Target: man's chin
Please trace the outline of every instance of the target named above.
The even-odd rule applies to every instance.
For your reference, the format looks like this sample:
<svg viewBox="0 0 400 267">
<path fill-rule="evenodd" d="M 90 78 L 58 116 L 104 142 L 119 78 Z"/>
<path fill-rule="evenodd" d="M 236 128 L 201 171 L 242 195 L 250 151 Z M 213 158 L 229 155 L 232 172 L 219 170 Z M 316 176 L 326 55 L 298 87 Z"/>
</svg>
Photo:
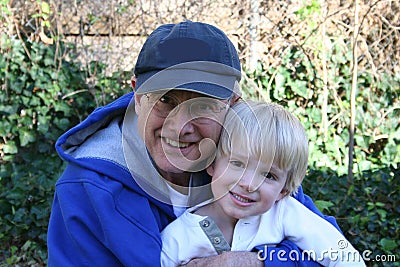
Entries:
<svg viewBox="0 0 400 267">
<path fill-rule="evenodd" d="M 191 161 L 190 163 L 187 161 L 181 162 L 183 161 L 178 161 L 174 162 L 169 162 L 167 169 L 172 173 L 194 172 L 199 172 L 204 170 L 210 165 L 212 161 L 211 162 L 207 161 Z"/>
<path fill-rule="evenodd" d="M 164 151 L 164 156 L 162 160 L 163 166 L 166 167 L 165 170 L 170 169 L 175 171 L 172 171 L 176 173 L 183 172 L 198 172 L 203 170 L 207 168 L 213 161 L 215 157 L 215 153 L 208 153 L 206 157 L 205 154 L 201 155 L 198 150 L 197 153 L 188 153 L 184 154 L 174 153 L 166 153 L 169 151 Z M 160 166 L 162 165 L 157 165 Z"/>
</svg>

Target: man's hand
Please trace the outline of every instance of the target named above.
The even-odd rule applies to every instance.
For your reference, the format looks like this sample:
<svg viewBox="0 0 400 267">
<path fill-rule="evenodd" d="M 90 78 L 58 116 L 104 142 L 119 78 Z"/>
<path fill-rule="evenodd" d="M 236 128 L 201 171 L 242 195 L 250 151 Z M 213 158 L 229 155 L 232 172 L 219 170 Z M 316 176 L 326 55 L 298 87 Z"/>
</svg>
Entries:
<svg viewBox="0 0 400 267">
<path fill-rule="evenodd" d="M 199 258 L 193 259 L 185 265 L 182 266 L 189 267 L 214 267 L 212 266 L 219 267 L 223 266 L 226 267 L 241 267 L 245 266 L 254 267 L 260 267 L 264 266 L 264 262 L 258 259 L 258 253 L 254 252 L 230 251 L 229 252 L 225 252 L 220 255 L 203 258 Z"/>
</svg>

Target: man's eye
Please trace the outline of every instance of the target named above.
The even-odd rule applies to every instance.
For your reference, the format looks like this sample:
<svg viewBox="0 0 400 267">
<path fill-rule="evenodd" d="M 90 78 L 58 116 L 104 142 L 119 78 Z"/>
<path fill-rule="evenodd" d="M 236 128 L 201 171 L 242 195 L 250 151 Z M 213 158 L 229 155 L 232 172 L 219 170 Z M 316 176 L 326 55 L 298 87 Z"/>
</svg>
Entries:
<svg viewBox="0 0 400 267">
<path fill-rule="evenodd" d="M 214 110 L 212 105 L 210 105 L 206 103 L 198 103 L 197 106 L 198 109 L 201 110 L 207 111 L 212 110 Z"/>
<path fill-rule="evenodd" d="M 193 113 L 201 115 L 202 114 L 206 113 L 215 112 L 215 108 L 213 104 L 212 103 L 208 103 L 204 101 L 197 101 L 191 104 L 191 110 Z"/>
<path fill-rule="evenodd" d="M 173 105 L 175 102 L 175 100 L 171 97 L 167 95 L 164 95 L 160 97 L 159 101 L 165 104 L 169 104 Z"/>
</svg>

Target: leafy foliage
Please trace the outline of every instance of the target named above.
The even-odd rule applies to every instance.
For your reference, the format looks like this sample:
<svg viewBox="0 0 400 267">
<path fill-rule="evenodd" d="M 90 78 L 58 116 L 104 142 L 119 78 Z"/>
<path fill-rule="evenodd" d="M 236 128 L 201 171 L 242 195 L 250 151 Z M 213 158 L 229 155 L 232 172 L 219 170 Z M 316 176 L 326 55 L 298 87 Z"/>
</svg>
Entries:
<svg viewBox="0 0 400 267">
<path fill-rule="evenodd" d="M 326 36 L 325 43 L 315 34 L 318 24 L 312 19 L 314 15 L 322 13 L 320 2 L 313 1 L 294 12 L 301 20 L 308 21 L 307 34 L 301 33 L 305 40 L 282 48 L 279 65 L 265 66 L 261 63 L 256 71 L 246 74 L 260 87 L 255 91 L 247 83 L 243 84 L 244 98 L 262 98 L 282 104 L 299 117 L 307 130 L 310 141 L 310 168 L 304 183 L 304 191 L 310 195 L 320 210 L 327 214 L 335 216 L 345 235 L 360 251 L 371 250 L 371 259 L 378 255 L 397 255 L 397 262 L 391 262 L 390 266 L 399 266 L 399 220 L 400 134 L 399 117 L 400 73 L 381 70 L 372 73 L 365 59 L 359 59 L 367 66 L 358 72 L 358 91 L 356 107 L 356 123 L 353 180 L 347 178 L 350 97 L 352 70 L 351 44 L 346 36 Z M 54 150 L 55 141 L 62 133 L 82 120 L 96 107 L 107 103 L 128 91 L 129 73 L 118 72 L 106 76 L 104 62 L 91 62 L 87 67 L 75 62 L 75 47 L 58 41 L 54 30 L 52 34 L 55 44 L 49 45 L 11 34 L 1 36 L 0 73 L 0 134 L 0 224 L 1 266 L 32 265 L 46 266 L 46 232 L 55 183 L 64 167 Z M 43 29 L 50 29 L 52 10 L 45 2 L 37 1 L 40 5 L 39 13 L 34 16 Z M 7 0 L 0 0 L 2 22 L 7 27 L 10 20 L 4 20 L 12 15 Z M 384 58 L 380 53 L 388 47 L 375 45 L 371 54 Z M 392 29 L 384 34 L 389 44 L 396 33 Z M 89 13 L 89 20 L 94 23 L 99 18 Z M 117 12 L 124 12 L 126 6 L 120 6 Z M 379 262 L 371 262 L 370 266 L 379 266 Z M 375 40 L 372 34 L 367 39 Z"/>
<path fill-rule="evenodd" d="M 363 171 L 353 183 L 349 185 L 345 176 L 339 176 L 334 172 L 330 170 L 310 170 L 303 184 L 304 191 L 313 199 L 322 201 L 314 201 L 318 208 L 325 214 L 334 216 L 348 240 L 363 254 L 372 261 L 368 263 L 372 266 L 381 266 L 382 262 L 378 262 L 379 258 L 396 256 L 397 262 L 387 262 L 392 266 L 399 266 L 399 252 L 398 248 L 400 244 L 400 216 L 400 201 L 398 194 L 400 187 L 400 165 L 396 168 L 383 168 L 376 171 Z"/>
<path fill-rule="evenodd" d="M 244 97 L 256 99 L 261 98 L 282 104 L 299 117 L 307 131 L 309 139 L 309 173 L 304 182 L 304 189 L 312 198 L 322 212 L 335 216 L 348 239 L 361 251 L 371 251 L 369 266 L 379 266 L 379 262 L 373 261 L 377 255 L 393 255 L 397 257 L 397 262 L 390 262 L 391 266 L 399 266 L 399 237 L 400 215 L 398 194 L 400 187 L 399 181 L 400 173 L 400 75 L 383 72 L 373 74 L 366 69 L 359 69 L 357 81 L 355 149 L 353 156 L 355 163 L 353 167 L 354 180 L 347 177 L 349 156 L 348 149 L 350 113 L 350 94 L 352 78 L 350 44 L 345 42 L 337 42 L 328 53 L 326 70 L 322 71 L 318 66 L 322 59 L 314 56 L 315 52 L 307 49 L 307 43 L 302 46 L 292 46 L 284 52 L 280 66 L 266 68 L 260 63 L 257 70 L 250 74 L 247 81 L 255 80 L 255 84 L 261 85 L 262 89 L 253 90 L 250 82 L 243 84 Z"/>
<path fill-rule="evenodd" d="M 350 118 L 350 100 L 351 76 L 350 71 L 347 67 L 350 63 L 350 58 L 344 56 L 340 59 L 342 64 L 337 66 L 334 62 L 330 67 L 332 84 L 326 90 L 321 82 L 321 78 L 313 65 L 307 61 L 306 55 L 298 49 L 294 49 L 285 55 L 282 65 L 264 70 L 262 65 L 250 76 L 268 89 L 268 96 L 271 101 L 278 102 L 286 107 L 298 116 L 307 130 L 310 141 L 310 166 L 314 168 L 328 167 L 342 175 L 347 173 L 348 152 L 346 146 L 349 139 L 348 127 Z M 377 79 L 367 72 L 361 72 L 358 79 L 357 114 L 357 126 L 355 138 L 356 144 L 354 173 L 377 169 L 383 166 L 391 166 L 395 168 L 400 160 L 400 129 L 399 125 L 400 109 L 400 75 L 392 77 L 384 74 Z M 260 98 L 253 92 L 246 92 L 246 84 L 244 87 L 245 97 L 254 98 Z M 332 61 L 335 62 L 337 56 L 332 55 Z M 340 77 L 335 73 L 341 73 Z"/>
<path fill-rule="evenodd" d="M 66 53 L 74 48 L 62 43 L 57 45 L 49 46 L 39 43 L 10 38 L 4 35 L 1 41 L 0 70 L 0 78 L 2 86 L 0 93 L 1 104 L 0 109 L 0 131 L 2 138 L 0 145 L 1 161 L 0 172 L 0 243 L 4 254 L 1 258 L 5 258 L 9 266 L 21 262 L 45 263 L 47 258 L 46 247 L 46 232 L 54 190 L 54 185 L 63 167 L 63 163 L 56 154 L 54 148 L 55 141 L 65 131 L 78 123 L 84 118 L 96 107 L 96 103 L 102 104 L 122 95 L 125 84 L 121 80 L 127 80 L 127 72 L 109 77 L 104 75 L 104 65 L 93 62 L 90 67 L 97 69 L 98 81 L 90 89 L 86 83 L 87 71 L 76 63 L 63 59 L 61 52 Z"/>
</svg>

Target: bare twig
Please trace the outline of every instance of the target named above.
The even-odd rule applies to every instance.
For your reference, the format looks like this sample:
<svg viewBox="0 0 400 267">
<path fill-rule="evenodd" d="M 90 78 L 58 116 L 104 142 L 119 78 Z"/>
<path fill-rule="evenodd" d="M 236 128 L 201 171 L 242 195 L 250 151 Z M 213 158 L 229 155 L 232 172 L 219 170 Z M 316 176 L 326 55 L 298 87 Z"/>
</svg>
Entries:
<svg viewBox="0 0 400 267">
<path fill-rule="evenodd" d="M 322 98 L 323 96 L 321 111 L 322 115 L 320 133 L 321 131 L 324 135 L 324 140 L 325 142 L 327 138 L 328 122 L 328 116 L 327 112 L 328 108 L 328 98 L 329 94 L 328 87 L 328 80 L 327 59 L 327 49 L 325 44 L 328 41 L 326 37 L 326 23 L 322 23 L 321 28 L 322 45 L 323 44 L 321 49 L 322 59 L 322 64 L 323 86 L 323 91 Z M 327 9 L 327 5 L 324 5 L 324 16 L 326 16 Z"/>
<path fill-rule="evenodd" d="M 12 12 L 10 21 L 14 26 L 18 37 L 21 41 L 23 47 L 29 59 L 30 60 L 31 60 L 31 56 L 29 51 L 27 47 L 26 46 L 25 42 L 22 37 L 19 28 L 19 26 L 16 19 L 15 20 L 14 12 Z M 10 11 L 11 9 L 11 8 L 10 4 L 11 3 L 7 4 L 7 7 Z"/>
<path fill-rule="evenodd" d="M 352 84 L 350 100 L 350 115 L 349 138 L 349 149 L 348 154 L 349 158 L 348 171 L 348 184 L 353 184 L 353 168 L 354 146 L 355 119 L 356 115 L 356 105 L 357 83 L 357 70 L 358 64 L 357 57 L 358 59 L 357 50 L 357 40 L 359 32 L 360 27 L 359 22 L 359 4 L 358 0 L 355 0 L 354 17 L 353 43 L 352 48 L 353 55 Z"/>
</svg>

